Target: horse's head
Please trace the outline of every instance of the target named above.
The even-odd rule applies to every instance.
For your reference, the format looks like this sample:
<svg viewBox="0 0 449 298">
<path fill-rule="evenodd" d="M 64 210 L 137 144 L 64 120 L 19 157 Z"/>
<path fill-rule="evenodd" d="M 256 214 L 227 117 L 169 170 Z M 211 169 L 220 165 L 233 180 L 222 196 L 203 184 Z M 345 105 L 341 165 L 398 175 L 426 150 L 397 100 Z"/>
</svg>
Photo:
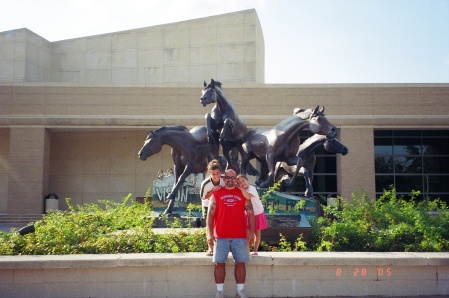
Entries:
<svg viewBox="0 0 449 298">
<path fill-rule="evenodd" d="M 204 88 L 202 91 L 202 95 L 200 99 L 200 103 L 204 106 L 205 106 L 212 103 L 216 103 L 218 97 L 217 92 L 217 88 L 221 90 L 221 83 L 212 79 L 211 78 L 211 82 L 208 85 L 204 80 Z"/>
<path fill-rule="evenodd" d="M 149 157 L 161 151 L 162 147 L 162 143 L 160 142 L 160 138 L 158 137 L 156 133 L 151 130 L 150 130 L 143 146 L 138 153 L 139 158 L 144 161 L 145 160 Z"/>
<path fill-rule="evenodd" d="M 309 128 L 312 133 L 318 134 L 325 135 L 330 138 L 334 138 L 337 136 L 338 132 L 338 128 L 331 124 L 325 116 L 324 111 L 324 105 L 320 110 L 319 106 L 316 106 L 316 108 L 312 110 L 312 111 L 309 117 Z"/>
<path fill-rule="evenodd" d="M 343 145 L 338 139 L 334 138 L 326 138 L 324 145 L 325 150 L 331 153 L 339 153 L 343 155 L 347 155 L 349 151 L 348 148 Z"/>
</svg>

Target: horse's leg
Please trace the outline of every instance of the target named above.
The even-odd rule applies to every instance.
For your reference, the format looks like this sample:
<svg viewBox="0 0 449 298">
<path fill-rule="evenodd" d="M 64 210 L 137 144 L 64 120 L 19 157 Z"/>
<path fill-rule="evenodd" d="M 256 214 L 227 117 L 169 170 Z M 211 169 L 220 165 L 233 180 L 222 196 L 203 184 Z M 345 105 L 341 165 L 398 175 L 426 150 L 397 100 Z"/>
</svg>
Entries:
<svg viewBox="0 0 449 298">
<path fill-rule="evenodd" d="M 241 156 L 242 158 L 240 167 L 241 169 L 241 173 L 245 175 L 258 176 L 260 176 L 261 175 L 257 169 L 250 163 L 251 157 L 251 155 L 242 150 L 241 152 Z"/>
<path fill-rule="evenodd" d="M 178 182 L 182 173 L 185 171 L 186 167 L 182 165 L 181 155 L 176 152 L 176 151 L 172 149 L 171 152 L 172 157 L 174 164 L 173 172 L 174 176 L 174 180 L 172 188 L 170 192 L 167 197 L 168 202 L 168 206 L 164 212 L 164 214 L 172 213 L 173 208 L 175 201 L 176 196 L 179 188 L 179 186 Z"/>
<path fill-rule="evenodd" d="M 244 150 L 241 142 L 239 142 L 238 147 L 242 160 L 241 161 L 241 173 L 246 175 L 247 174 L 253 176 L 259 176 L 260 174 L 258 170 L 254 168 L 254 167 L 250 162 L 250 154 L 245 152 L 245 150 Z"/>
<path fill-rule="evenodd" d="M 286 186 L 291 186 L 295 183 L 298 176 L 298 174 L 301 168 L 301 164 L 303 164 L 303 160 L 299 157 L 296 156 L 296 167 L 292 177 L 287 181 L 285 182 L 286 184 Z"/>
<path fill-rule="evenodd" d="M 232 119 L 228 118 L 227 117 L 224 121 L 223 127 L 221 131 L 220 138 L 220 140 L 226 142 L 229 138 L 226 136 L 234 134 L 235 130 L 235 123 Z"/>
<path fill-rule="evenodd" d="M 307 197 L 313 197 L 313 188 L 312 184 L 313 180 L 313 172 L 315 167 L 316 161 L 316 155 L 312 152 L 306 156 L 306 159 L 304 165 L 303 165 L 305 173 L 304 176 L 306 188 L 305 195 Z"/>
<path fill-rule="evenodd" d="M 220 142 L 222 146 L 222 151 L 223 155 L 225 158 L 227 163 L 226 168 L 225 170 L 230 169 L 236 170 L 233 164 L 232 165 L 232 160 L 230 154 L 230 152 L 233 148 L 232 144 L 229 142 L 225 141 L 222 139 L 220 139 Z M 238 172 L 236 171 L 237 175 L 239 172 L 238 170 Z"/>
<path fill-rule="evenodd" d="M 214 141 L 212 143 L 208 142 L 210 147 L 210 157 L 211 155 L 212 159 L 216 159 L 219 160 L 220 156 L 219 150 L 220 151 L 219 137 L 219 133 L 217 132 L 212 132 L 212 137 Z M 208 162 L 210 161 L 209 159 Z"/>
<path fill-rule="evenodd" d="M 207 113 L 205 116 L 207 132 L 207 138 L 208 142 L 212 144 L 213 143 L 215 142 L 215 138 L 213 137 L 213 133 L 211 125 L 211 118 L 212 120 L 210 113 Z"/>
<path fill-rule="evenodd" d="M 305 185 L 306 189 L 304 194 L 306 198 L 307 197 L 310 197 L 311 194 L 313 194 L 313 189 L 312 187 L 310 178 L 308 169 L 307 169 L 304 167 L 302 168 L 304 173 Z"/>
<path fill-rule="evenodd" d="M 307 179 L 305 174 L 304 177 L 306 180 L 306 189 L 305 196 L 308 197 L 312 198 L 313 196 L 313 184 L 312 186 L 313 180 L 313 171 L 309 170 L 305 170 L 307 171 Z"/>
<path fill-rule="evenodd" d="M 240 170 L 242 174 L 246 175 L 247 171 L 246 169 L 247 165 L 249 162 L 249 154 L 242 150 L 240 153 L 242 158 L 241 163 L 241 170 Z"/>
<path fill-rule="evenodd" d="M 266 157 L 267 165 L 268 169 L 268 173 L 266 179 L 259 185 L 261 188 L 265 188 L 270 187 L 274 180 L 273 174 L 274 176 L 274 170 L 275 162 L 273 153 L 269 153 Z"/>
<path fill-rule="evenodd" d="M 284 168 L 282 162 L 277 162 L 275 166 L 274 174 L 275 180 L 277 180 L 277 176 L 279 172 L 280 168 Z"/>
<path fill-rule="evenodd" d="M 260 186 L 263 183 L 267 176 L 268 171 L 268 167 L 266 161 L 259 160 L 259 161 L 261 165 L 261 172 L 258 179 L 255 181 L 256 185 Z"/>
<path fill-rule="evenodd" d="M 167 198 L 169 201 L 167 209 L 164 212 L 164 214 L 171 214 L 174 204 L 176 196 L 180 188 L 183 184 L 185 180 L 193 171 L 194 166 L 192 162 L 189 162 L 182 173 L 176 181 L 171 191 L 168 195 Z M 176 165 L 175 168 L 175 172 L 177 175 L 176 169 Z"/>
</svg>

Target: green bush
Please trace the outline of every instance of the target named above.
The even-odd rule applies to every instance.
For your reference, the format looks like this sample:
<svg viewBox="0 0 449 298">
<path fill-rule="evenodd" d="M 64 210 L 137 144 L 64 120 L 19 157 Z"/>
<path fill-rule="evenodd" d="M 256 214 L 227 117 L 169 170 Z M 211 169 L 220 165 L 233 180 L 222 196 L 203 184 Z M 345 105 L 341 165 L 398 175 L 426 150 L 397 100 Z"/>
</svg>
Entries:
<svg viewBox="0 0 449 298">
<path fill-rule="evenodd" d="M 449 215 L 447 205 L 439 200 L 427 200 L 419 202 L 414 201 L 420 192 L 412 192 L 412 198 L 407 200 L 397 195 L 394 189 L 384 191 L 383 195 L 375 201 L 370 199 L 365 195 L 358 196 L 354 195 L 352 203 L 348 203 L 341 197 L 342 204 L 337 207 L 327 206 L 323 207 L 325 215 L 313 223 L 313 240 L 310 245 L 312 250 L 323 251 L 397 251 L 436 252 L 447 251 L 449 247 Z"/>
<path fill-rule="evenodd" d="M 193 233 L 178 233 L 174 230 L 164 234 L 155 234 L 152 228 L 154 219 L 149 219 L 152 209 L 150 204 L 146 203 L 130 202 L 130 194 L 119 203 L 106 200 L 99 201 L 99 204 L 87 204 L 75 207 L 66 199 L 70 210 L 52 212 L 44 216 L 42 220 L 35 222 L 35 232 L 21 236 L 15 231 L 7 233 L 0 231 L 0 255 L 47 255 L 70 254 L 97 254 L 120 253 L 170 252 L 205 251 L 207 247 L 204 229 L 199 229 Z M 175 227 L 180 226 L 180 222 L 176 221 L 170 226 Z"/>
<path fill-rule="evenodd" d="M 153 224 L 154 218 L 149 217 L 153 208 L 147 203 L 130 202 L 130 194 L 119 203 L 103 200 L 96 204 L 88 204 L 74 207 L 68 199 L 69 210 L 52 212 L 35 223 L 35 232 L 21 236 L 14 230 L 8 233 L 0 232 L 0 255 L 90 254 L 188 252 L 201 252 L 207 250 L 205 229 L 178 230 L 174 228 L 182 226 L 180 219 L 166 220 L 167 225 L 173 228 L 162 234 L 154 233 Z M 376 202 L 365 195 L 353 195 L 351 204 L 340 198 L 342 202 L 338 207 L 322 206 L 325 214 L 312 222 L 312 238 L 307 244 L 302 238 L 302 234 L 295 242 L 288 242 L 281 233 L 279 243 L 275 246 L 268 246 L 265 242 L 261 243 L 260 250 L 271 251 L 395 251 L 438 252 L 449 250 L 449 214 L 447 205 L 439 200 L 415 202 L 414 198 L 420 193 L 414 192 L 410 201 L 396 195 L 395 189 L 387 190 Z"/>
</svg>

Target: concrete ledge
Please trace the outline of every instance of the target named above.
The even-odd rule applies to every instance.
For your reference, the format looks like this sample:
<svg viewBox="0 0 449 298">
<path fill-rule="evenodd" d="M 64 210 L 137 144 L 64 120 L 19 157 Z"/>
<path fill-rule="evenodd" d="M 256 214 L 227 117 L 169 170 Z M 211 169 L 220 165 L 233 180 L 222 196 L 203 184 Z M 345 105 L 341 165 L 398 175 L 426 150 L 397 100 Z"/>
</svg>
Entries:
<svg viewBox="0 0 449 298">
<path fill-rule="evenodd" d="M 160 254 L 75 255 L 37 256 L 0 256 L 0 297 L 212 297 L 215 291 L 212 259 L 203 253 L 190 253 Z M 257 256 L 252 258 L 247 267 L 247 277 L 246 288 L 251 297 L 368 296 L 438 296 L 449 295 L 449 253 L 371 253 L 349 252 L 262 252 Z M 233 274 L 233 262 L 230 256 L 227 265 L 227 275 L 225 285 L 225 293 L 232 296 L 235 292 L 235 284 Z"/>
</svg>

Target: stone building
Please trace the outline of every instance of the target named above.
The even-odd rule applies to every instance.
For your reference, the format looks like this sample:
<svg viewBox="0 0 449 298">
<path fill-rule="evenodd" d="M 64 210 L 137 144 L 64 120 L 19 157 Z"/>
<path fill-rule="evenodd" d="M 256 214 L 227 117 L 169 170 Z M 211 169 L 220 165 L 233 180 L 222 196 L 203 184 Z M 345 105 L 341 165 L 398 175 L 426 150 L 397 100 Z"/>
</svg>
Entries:
<svg viewBox="0 0 449 298">
<path fill-rule="evenodd" d="M 271 127 L 292 113 L 295 107 L 308 108 L 325 105 L 327 118 L 340 129 L 339 139 L 351 150 L 347 156 L 321 155 L 315 179 L 315 192 L 324 196 L 336 193 L 348 199 L 352 193 L 364 191 L 373 198 L 389 185 L 394 185 L 399 192 L 406 194 L 412 189 L 420 190 L 423 197 L 440 197 L 449 201 L 449 84 L 264 84 L 264 37 L 256 11 L 248 10 L 227 14 L 151 27 L 54 42 L 50 42 L 27 29 L 19 29 L 0 33 L 0 214 L 39 214 L 44 212 L 43 197 L 53 192 L 61 198 L 71 198 L 75 204 L 95 202 L 99 199 L 119 200 L 130 193 L 137 197 L 144 196 L 159 171 L 173 167 L 168 146 L 156 156 L 144 161 L 138 160 L 137 153 L 146 138 L 146 130 L 166 125 L 184 125 L 189 128 L 205 124 L 204 116 L 212 107 L 202 107 L 199 102 L 204 80 L 212 78 L 221 82 L 226 93 L 249 128 L 260 126 Z M 61 199 L 60 209 L 68 208 Z"/>
</svg>

